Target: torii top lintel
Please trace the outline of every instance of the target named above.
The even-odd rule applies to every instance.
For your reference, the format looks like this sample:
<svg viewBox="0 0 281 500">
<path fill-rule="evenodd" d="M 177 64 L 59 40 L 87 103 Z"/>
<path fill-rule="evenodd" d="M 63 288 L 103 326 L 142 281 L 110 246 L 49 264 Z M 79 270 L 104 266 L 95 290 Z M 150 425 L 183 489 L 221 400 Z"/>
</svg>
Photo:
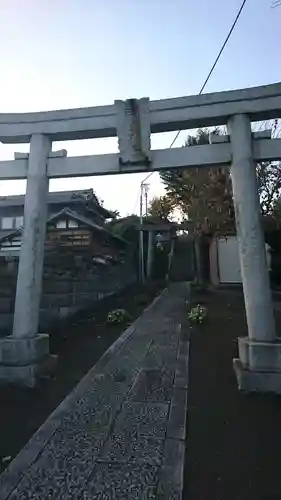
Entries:
<svg viewBox="0 0 281 500">
<path fill-rule="evenodd" d="M 225 124 L 230 116 L 244 113 L 249 115 L 252 121 L 273 119 L 281 117 L 281 82 L 265 86 L 248 88 L 240 90 L 228 91 L 153 101 L 146 99 L 142 101 L 147 101 L 148 121 L 151 133 L 162 132 L 208 126 L 215 126 Z M 4 143 L 22 143 L 29 142 L 32 134 L 47 134 L 53 141 L 93 138 L 110 137 L 117 136 L 118 115 L 117 111 L 120 101 L 116 101 L 113 105 L 43 112 L 0 114 L 0 141 Z"/>
</svg>

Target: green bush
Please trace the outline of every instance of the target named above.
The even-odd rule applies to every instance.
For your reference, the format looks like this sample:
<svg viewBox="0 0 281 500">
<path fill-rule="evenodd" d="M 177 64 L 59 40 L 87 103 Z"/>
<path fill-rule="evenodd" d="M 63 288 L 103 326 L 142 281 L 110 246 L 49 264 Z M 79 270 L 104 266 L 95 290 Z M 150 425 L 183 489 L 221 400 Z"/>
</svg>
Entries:
<svg viewBox="0 0 281 500">
<path fill-rule="evenodd" d="M 207 309 L 201 305 L 199 304 L 195 305 L 197 306 L 192 307 L 188 314 L 188 316 L 189 320 L 193 323 L 202 324 L 203 322 L 206 318 L 207 314 Z"/>
<path fill-rule="evenodd" d="M 131 317 L 128 312 L 124 309 L 116 309 L 109 312 L 107 318 L 107 323 L 114 324 L 120 324 L 125 322 L 132 318 Z"/>
</svg>

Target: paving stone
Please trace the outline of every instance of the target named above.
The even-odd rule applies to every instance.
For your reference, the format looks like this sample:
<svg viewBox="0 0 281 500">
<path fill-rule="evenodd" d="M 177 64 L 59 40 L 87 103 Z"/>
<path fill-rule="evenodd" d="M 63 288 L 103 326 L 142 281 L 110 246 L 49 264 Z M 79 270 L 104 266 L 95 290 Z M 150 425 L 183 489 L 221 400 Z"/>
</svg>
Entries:
<svg viewBox="0 0 281 500">
<path fill-rule="evenodd" d="M 155 493 L 158 478 L 157 472 L 159 468 L 146 465 L 140 465 L 116 464 L 112 463 L 104 464 L 99 463 L 95 468 L 88 484 L 81 498 L 81 500 L 129 500 L 156 500 Z"/>
<path fill-rule="evenodd" d="M 165 369 L 165 367 L 172 369 L 176 369 L 177 355 L 177 348 L 171 349 L 169 345 L 165 347 L 157 344 L 153 343 L 147 352 L 143 359 L 141 363 L 141 367 L 145 370 L 156 369 Z"/>
<path fill-rule="evenodd" d="M 188 317 L 184 317 L 182 320 L 181 327 L 180 340 L 184 342 L 189 341 L 190 339 L 190 326 L 189 322 Z"/>
<path fill-rule="evenodd" d="M 164 462 L 159 472 L 159 483 L 158 483 L 156 496 L 157 500 L 182 500 L 183 482 L 184 463 L 185 449 L 185 445 L 183 441 L 171 439 L 167 439 L 166 442 L 164 454 Z"/>
<path fill-rule="evenodd" d="M 47 447 L 43 452 L 43 456 L 48 453 L 50 447 L 53 456 L 67 456 L 75 448 L 77 451 L 76 457 L 83 459 L 87 454 L 93 459 L 97 457 L 108 437 L 111 430 L 112 424 L 121 408 L 122 403 L 124 398 L 119 398 L 113 394 L 111 398 L 112 402 L 107 402 L 96 409 L 90 409 L 86 406 L 82 409 L 73 412 L 65 418 L 53 436 L 51 441 Z"/>
<path fill-rule="evenodd" d="M 169 417 L 169 420 L 167 428 L 167 437 L 172 438 L 184 440 L 186 436 L 186 430 L 187 408 L 187 391 L 184 389 L 180 389 L 174 388 L 172 398 Z"/>
<path fill-rule="evenodd" d="M 118 433 L 126 431 L 128 433 L 132 433 L 132 436 L 141 436 L 141 435 L 158 438 L 164 438 L 166 433 L 169 408 L 169 405 L 165 403 L 153 403 L 147 404 L 136 402 L 132 402 L 123 404 L 122 411 L 117 418 L 114 425 L 113 430 L 114 433 Z"/>
<path fill-rule="evenodd" d="M 159 370 L 155 369 L 147 370 L 142 370 L 137 378 L 136 382 L 130 394 L 129 398 L 134 401 L 161 402 L 169 402 L 171 398 L 172 389 L 174 373 L 173 369 L 169 370 L 167 367 L 167 370 Z"/>
<path fill-rule="evenodd" d="M 97 429 L 95 425 L 91 430 L 90 423 L 88 429 L 83 428 L 79 429 L 78 428 L 76 433 L 71 431 L 67 432 L 63 430 L 56 432 L 52 439 L 43 452 L 42 457 L 48 459 L 49 455 L 53 458 L 68 457 L 74 455 L 73 457 L 83 461 L 89 457 L 92 460 L 97 458 L 105 443 L 110 433 L 110 426 L 102 426 Z"/>
<path fill-rule="evenodd" d="M 84 461 L 76 460 L 69 456 L 56 458 L 51 456 L 39 459 L 37 466 L 32 468 L 20 483 L 9 498 L 9 500 L 61 500 L 71 500 L 80 498 L 84 488 L 86 487 L 87 481 L 93 469 L 93 460 Z"/>
<path fill-rule="evenodd" d="M 184 442 L 176 438 L 184 438 L 187 400 L 186 393 L 188 365 L 188 347 L 182 336 L 182 330 L 179 326 L 179 316 L 186 308 L 175 287 L 173 293 L 164 293 L 151 309 L 124 333 L 81 382 L 74 393 L 61 404 L 44 426 L 48 429 L 40 451 L 33 440 L 31 446 L 27 446 L 19 466 L 13 465 L 11 475 L 7 470 L 4 482 L 0 483 L 0 500 L 58 500 L 62 499 L 135 500 L 175 500 L 181 498 L 184 451 Z M 50 427 L 53 418 L 55 424 Z"/>
<path fill-rule="evenodd" d="M 112 434 L 103 449 L 101 454 L 98 459 L 98 461 L 125 463 L 133 463 L 155 465 L 161 465 L 163 458 L 163 452 L 165 443 L 164 439 L 152 438 L 145 436 L 140 436 L 131 432 L 121 431 L 122 432 Z"/>
<path fill-rule="evenodd" d="M 175 381 L 174 383 L 175 387 L 187 389 L 188 385 L 188 357 L 186 356 L 179 356 L 177 360 L 176 370 L 175 375 Z"/>
<path fill-rule="evenodd" d="M 179 335 L 171 325 L 168 332 L 165 332 L 157 333 L 156 341 L 159 346 L 167 347 L 168 346 L 172 349 L 177 349 L 179 339 Z"/>
<path fill-rule="evenodd" d="M 186 357 L 184 358 L 188 359 L 189 353 L 189 341 L 187 340 L 180 340 L 179 344 L 179 348 L 178 353 L 179 357 Z"/>
<path fill-rule="evenodd" d="M 23 477 L 27 470 L 29 470 L 29 466 L 36 460 L 44 448 L 49 439 L 49 433 L 52 434 L 59 425 L 59 418 L 54 418 L 48 422 L 48 426 L 43 425 L 32 438 L 32 445 L 29 443 L 23 448 L 15 460 L 10 464 L 9 469 L 7 469 L 0 475 L 0 500 L 8 498 L 10 494 Z"/>
</svg>

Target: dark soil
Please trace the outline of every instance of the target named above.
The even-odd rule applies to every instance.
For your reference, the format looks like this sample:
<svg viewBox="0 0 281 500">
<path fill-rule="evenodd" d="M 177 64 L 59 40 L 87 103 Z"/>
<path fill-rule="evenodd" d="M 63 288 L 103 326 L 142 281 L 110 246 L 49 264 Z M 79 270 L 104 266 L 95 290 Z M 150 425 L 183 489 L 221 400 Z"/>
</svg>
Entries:
<svg viewBox="0 0 281 500">
<path fill-rule="evenodd" d="M 247 333 L 242 292 L 223 290 L 199 295 L 195 293 L 193 298 L 195 302 L 204 303 L 208 308 L 208 317 L 205 323 L 199 327 L 193 327 L 191 332 L 188 425 L 185 472 L 185 498 L 189 500 L 281 500 L 281 397 L 270 395 L 246 395 L 238 392 L 231 360 L 237 356 L 237 337 Z M 278 328 L 281 328 L 281 315 L 279 311 L 276 315 Z"/>
<path fill-rule="evenodd" d="M 34 389 L 27 389 L 11 387 L 0 388 L 0 473 L 9 465 L 9 461 L 2 461 L 5 456 L 13 458 L 52 412 L 124 330 L 128 324 L 109 325 L 106 321 L 108 312 L 117 308 L 123 308 L 129 313 L 131 318 L 130 322 L 134 321 L 157 294 L 161 288 L 161 284 L 154 284 L 143 288 L 137 287 L 132 287 L 118 296 L 108 298 L 102 301 L 90 311 L 81 315 L 68 324 L 62 324 L 57 328 L 50 332 L 50 349 L 52 353 L 58 355 L 58 368 L 55 378 L 43 381 Z"/>
</svg>

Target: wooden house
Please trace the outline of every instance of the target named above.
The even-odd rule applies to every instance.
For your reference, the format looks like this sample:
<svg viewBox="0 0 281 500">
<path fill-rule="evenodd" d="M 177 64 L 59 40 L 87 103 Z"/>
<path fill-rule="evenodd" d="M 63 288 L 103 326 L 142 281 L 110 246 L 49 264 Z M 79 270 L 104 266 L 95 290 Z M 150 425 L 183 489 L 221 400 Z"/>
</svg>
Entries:
<svg viewBox="0 0 281 500">
<path fill-rule="evenodd" d="M 49 193 L 49 203 L 48 208 L 49 216 L 47 222 L 45 245 L 46 255 L 54 254 L 54 252 L 78 254 L 99 259 L 97 262 L 101 263 L 105 259 L 112 262 L 122 259 L 126 250 L 127 244 L 126 240 L 110 231 L 105 223 L 106 219 L 113 217 L 111 213 L 100 205 L 92 190 L 85 191 L 54 193 Z M 9 211 L 2 210 L 0 200 L 0 220 L 6 221 L 3 227 L 7 228 L 7 218 L 14 219 L 9 226 L 13 226 L 13 230 L 4 229 L 0 234 L 0 256 L 7 258 L 12 257 L 19 258 L 24 225 L 15 228 L 15 220 L 20 217 L 19 207 L 16 215 L 15 208 L 20 206 L 23 212 L 24 197 L 7 197 L 2 203 L 3 207 L 9 207 Z M 12 198 L 9 202 L 8 198 Z M 24 222 L 22 217 L 21 222 Z"/>
</svg>

